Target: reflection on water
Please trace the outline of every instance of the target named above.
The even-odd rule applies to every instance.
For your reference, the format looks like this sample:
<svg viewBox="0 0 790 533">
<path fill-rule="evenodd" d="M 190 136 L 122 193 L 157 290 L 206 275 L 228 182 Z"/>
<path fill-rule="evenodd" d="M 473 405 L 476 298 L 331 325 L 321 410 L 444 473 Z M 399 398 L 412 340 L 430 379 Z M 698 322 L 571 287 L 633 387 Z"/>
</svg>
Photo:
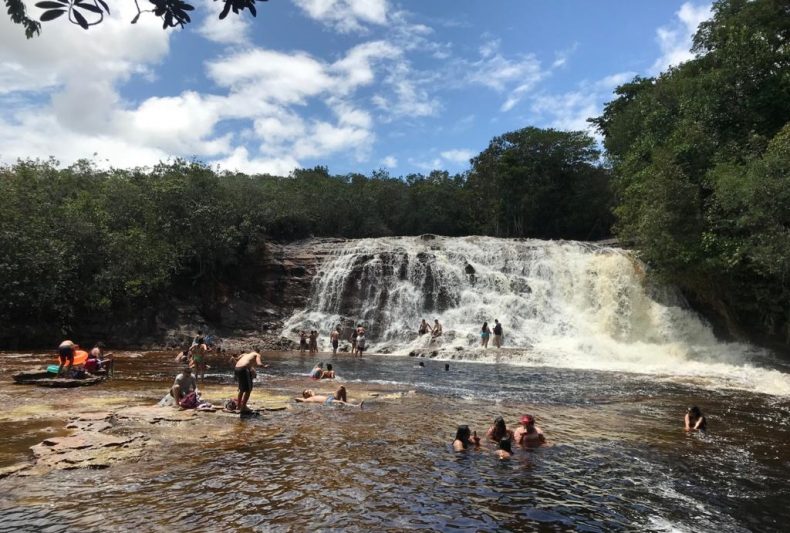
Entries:
<svg viewBox="0 0 790 533">
<path fill-rule="evenodd" d="M 338 356 L 333 362 L 352 399 L 378 392 L 384 398 L 368 400 L 363 411 L 298 405 L 284 412 L 268 412 L 258 420 L 221 419 L 232 431 L 208 436 L 198 445 L 166 444 L 153 448 L 140 463 L 116 465 L 106 470 L 58 471 L 42 477 L 0 479 L 0 530 L 139 530 L 144 531 L 317 530 L 534 530 L 779 531 L 790 517 L 787 505 L 790 469 L 790 401 L 743 392 L 698 390 L 689 385 L 613 373 L 455 363 L 445 372 L 443 362 L 426 361 L 426 369 L 416 368 L 411 359 L 375 357 L 352 361 Z M 488 443 L 479 451 L 455 454 L 449 447 L 456 425 L 465 422 L 482 434 L 498 414 L 512 424 L 526 411 L 535 415 L 553 445 L 533 451 L 518 450 L 511 461 L 498 461 Z M 121 358 L 115 382 L 64 393 L 69 402 L 87 395 L 100 396 L 112 404 L 119 396 L 132 405 L 151 403 L 164 393 L 175 370 L 165 355 L 147 353 L 141 358 Z M 293 396 L 310 383 L 306 376 L 314 361 L 294 355 L 273 355 L 273 364 L 258 387 Z M 708 415 L 711 436 L 688 436 L 681 430 L 684 407 L 691 402 L 699 403 Z M 0 394 L 2 401 L 57 401 L 38 390 L 2 385 Z M 38 421 L 26 428 L 3 422 L 2 448 L 20 435 L 45 431 Z M 204 390 L 233 383 L 230 371 L 214 371 Z M 416 393 L 397 397 L 388 393 L 411 390 Z M 4 360 L 3 381 L 12 364 Z M 62 503 L 64 494 L 77 505 Z"/>
</svg>

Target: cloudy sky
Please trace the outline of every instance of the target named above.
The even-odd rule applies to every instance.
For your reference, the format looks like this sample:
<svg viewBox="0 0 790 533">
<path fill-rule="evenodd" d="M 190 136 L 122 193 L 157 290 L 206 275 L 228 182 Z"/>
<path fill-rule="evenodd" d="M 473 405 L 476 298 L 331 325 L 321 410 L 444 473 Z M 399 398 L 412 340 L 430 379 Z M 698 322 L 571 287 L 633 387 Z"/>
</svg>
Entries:
<svg viewBox="0 0 790 533">
<path fill-rule="evenodd" d="M 486 147 L 491 137 L 530 125 L 568 129 L 587 129 L 586 118 L 597 115 L 615 86 L 637 75 L 651 75 L 691 57 L 688 51 L 693 30 L 710 14 L 710 1 L 560 0 L 273 0 L 259 4 L 257 19 L 246 14 L 218 21 L 221 2 L 195 0 L 193 23 L 183 30 L 162 31 L 160 20 L 145 14 L 135 26 L 129 23 L 136 12 L 132 0 L 110 2 L 113 16 L 86 32 L 61 18 L 43 25 L 42 36 L 26 41 L 22 28 L 0 13 L 0 164 L 21 158 L 55 158 L 64 164 L 90 157 L 103 166 L 147 166 L 175 156 L 198 159 L 229 170 L 286 175 L 294 168 L 324 165 L 337 174 L 385 169 L 395 176 L 440 169 L 456 172 L 468 168 L 468 159 Z M 26 2 L 36 18 L 41 11 Z"/>
</svg>

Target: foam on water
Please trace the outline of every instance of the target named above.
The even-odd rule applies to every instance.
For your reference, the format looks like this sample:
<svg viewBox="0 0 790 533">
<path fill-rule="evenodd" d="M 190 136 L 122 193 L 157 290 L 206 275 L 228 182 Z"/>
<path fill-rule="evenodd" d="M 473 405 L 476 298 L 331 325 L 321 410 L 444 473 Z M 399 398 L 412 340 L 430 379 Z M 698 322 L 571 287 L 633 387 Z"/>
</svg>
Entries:
<svg viewBox="0 0 790 533">
<path fill-rule="evenodd" d="M 509 364 L 642 373 L 675 378 L 709 388 L 735 388 L 777 395 L 790 395 L 790 374 L 755 364 L 764 354 L 750 345 L 718 342 L 708 324 L 689 308 L 673 288 L 647 284 L 643 265 L 628 251 L 586 243 L 531 240 L 511 240 L 482 237 L 444 238 L 401 237 L 357 240 L 338 245 L 335 255 L 324 263 L 314 281 L 308 307 L 295 313 L 285 324 L 284 335 L 295 340 L 299 329 L 317 329 L 322 333 L 321 346 L 327 347 L 326 333 L 339 324 L 360 321 L 368 326 L 368 351 L 405 355 L 414 351 L 436 351 L 437 359 L 461 358 L 474 361 L 505 362 Z M 506 351 L 479 348 L 481 324 L 486 320 L 492 328 L 495 317 L 504 325 Z M 421 319 L 439 319 L 445 331 L 440 345 L 427 345 L 428 338 L 415 333 Z"/>
</svg>

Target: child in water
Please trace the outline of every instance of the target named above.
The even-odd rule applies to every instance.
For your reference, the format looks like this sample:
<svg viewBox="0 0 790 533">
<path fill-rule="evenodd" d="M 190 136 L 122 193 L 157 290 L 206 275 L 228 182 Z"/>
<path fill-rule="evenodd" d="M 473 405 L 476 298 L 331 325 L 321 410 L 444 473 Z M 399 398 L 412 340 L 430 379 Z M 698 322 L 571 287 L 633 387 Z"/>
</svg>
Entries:
<svg viewBox="0 0 790 533">
<path fill-rule="evenodd" d="M 496 452 L 497 457 L 501 460 L 506 460 L 512 458 L 512 450 L 511 439 L 507 438 L 502 438 L 498 444 L 498 448 Z"/>
</svg>

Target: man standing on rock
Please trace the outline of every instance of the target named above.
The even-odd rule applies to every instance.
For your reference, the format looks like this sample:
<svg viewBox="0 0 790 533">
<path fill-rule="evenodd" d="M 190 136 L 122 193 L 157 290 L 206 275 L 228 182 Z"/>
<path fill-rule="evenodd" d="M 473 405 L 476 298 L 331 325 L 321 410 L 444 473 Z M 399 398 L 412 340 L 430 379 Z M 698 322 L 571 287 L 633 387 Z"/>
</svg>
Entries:
<svg viewBox="0 0 790 533">
<path fill-rule="evenodd" d="M 254 351 L 243 354 L 237 359 L 234 372 L 235 378 L 239 384 L 239 389 L 237 403 L 238 408 L 241 414 L 248 414 L 252 412 L 247 406 L 253 386 L 253 381 L 255 377 L 255 366 L 259 366 L 262 368 L 268 368 L 268 366 L 262 362 L 260 354 Z"/>
</svg>

